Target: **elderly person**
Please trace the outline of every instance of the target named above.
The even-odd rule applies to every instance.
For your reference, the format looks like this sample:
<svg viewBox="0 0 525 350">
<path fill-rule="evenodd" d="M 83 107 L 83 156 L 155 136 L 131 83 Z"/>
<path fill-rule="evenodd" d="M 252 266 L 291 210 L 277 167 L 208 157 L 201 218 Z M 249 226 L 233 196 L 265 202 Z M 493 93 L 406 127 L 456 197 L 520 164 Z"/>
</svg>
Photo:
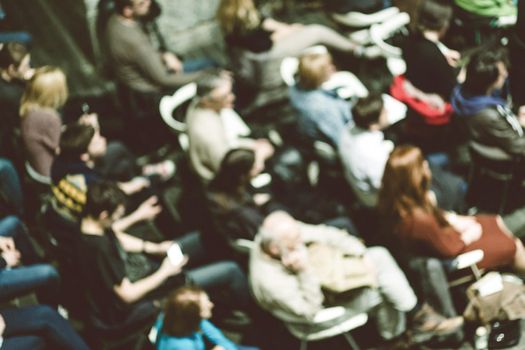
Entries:
<svg viewBox="0 0 525 350">
<path fill-rule="evenodd" d="M 265 139 L 252 139 L 246 136 L 251 132 L 241 119 L 231 110 L 236 96 L 232 91 L 232 80 L 230 76 L 224 73 L 216 74 L 209 73 L 197 83 L 197 96 L 190 106 L 186 115 L 187 129 L 189 140 L 189 153 L 191 165 L 203 182 L 209 182 L 215 175 L 225 154 L 231 149 L 239 147 L 246 147 L 255 150 L 257 164 L 261 164 L 274 153 L 273 146 Z"/>
<path fill-rule="evenodd" d="M 448 333 L 457 329 L 462 323 L 461 319 L 446 319 L 435 312 L 427 305 L 419 305 L 417 299 L 406 278 L 389 253 L 383 247 L 366 248 L 360 241 L 343 231 L 325 226 L 314 226 L 301 223 L 279 210 L 267 217 L 261 230 L 256 239 L 256 246 L 252 251 L 250 259 L 250 280 L 254 296 L 261 306 L 278 317 L 302 319 L 306 322 L 312 321 L 316 313 L 327 305 L 320 280 L 323 276 L 316 272 L 315 266 L 312 262 L 312 251 L 308 246 L 315 244 L 331 248 L 335 251 L 340 250 L 346 255 L 358 257 L 362 257 L 362 269 L 372 277 L 371 288 L 342 304 L 355 312 L 368 311 L 373 306 L 380 303 L 379 307 L 375 309 L 380 333 L 385 338 L 391 338 L 401 333 L 405 327 L 404 316 L 406 312 L 410 323 L 414 342 L 429 338 L 434 335 Z M 320 328 L 328 326 L 321 323 Z"/>
</svg>

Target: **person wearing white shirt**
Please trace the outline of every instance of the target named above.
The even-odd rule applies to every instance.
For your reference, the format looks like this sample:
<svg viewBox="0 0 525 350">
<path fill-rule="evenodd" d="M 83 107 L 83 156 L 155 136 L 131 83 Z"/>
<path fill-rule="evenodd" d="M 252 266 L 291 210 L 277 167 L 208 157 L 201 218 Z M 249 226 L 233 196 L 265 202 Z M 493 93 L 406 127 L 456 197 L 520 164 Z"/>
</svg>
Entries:
<svg viewBox="0 0 525 350">
<path fill-rule="evenodd" d="M 387 159 L 394 146 L 392 142 L 384 139 L 383 129 L 388 125 L 387 113 L 380 95 L 371 94 L 367 97 L 359 99 L 352 111 L 355 125 L 348 128 L 342 133 L 339 148 L 339 153 L 346 179 L 351 186 L 359 202 L 366 207 L 376 206 L 377 196 Z"/>
</svg>

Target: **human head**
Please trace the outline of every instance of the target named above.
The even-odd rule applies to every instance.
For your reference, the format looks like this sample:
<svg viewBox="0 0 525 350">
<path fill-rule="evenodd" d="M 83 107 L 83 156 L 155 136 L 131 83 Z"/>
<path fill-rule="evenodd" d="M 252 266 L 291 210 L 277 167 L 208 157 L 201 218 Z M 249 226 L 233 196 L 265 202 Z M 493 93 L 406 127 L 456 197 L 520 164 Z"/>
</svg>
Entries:
<svg viewBox="0 0 525 350">
<path fill-rule="evenodd" d="M 30 55 L 27 46 L 24 44 L 16 42 L 5 43 L 0 50 L 0 70 L 6 73 L 10 78 L 24 81 L 30 79 L 34 73 L 34 69 L 31 68 L 30 61 Z"/>
<path fill-rule="evenodd" d="M 93 182 L 88 187 L 86 203 L 84 207 L 83 216 L 85 218 L 91 218 L 100 222 L 103 226 L 108 228 L 124 214 L 124 206 L 126 198 L 124 192 L 118 187 L 116 183 L 108 181 Z"/>
<path fill-rule="evenodd" d="M 387 116 L 382 97 L 380 94 L 370 94 L 366 97 L 359 99 L 352 109 L 352 115 L 355 125 L 363 129 L 367 130 L 375 127 L 379 129 L 383 127 L 388 123 Z"/>
<path fill-rule="evenodd" d="M 379 194 L 378 204 L 379 210 L 385 214 L 390 213 L 400 217 L 411 212 L 414 208 L 421 207 L 430 210 L 433 206 L 429 201 L 428 194 L 431 177 L 431 173 L 428 164 L 419 148 L 412 146 L 405 145 L 396 147 L 391 153 L 386 164 L 382 180 L 382 184 Z"/>
<path fill-rule="evenodd" d="M 133 19 L 138 19 L 147 16 L 150 10 L 151 4 L 151 0 L 114 0 L 116 13 L 117 13 L 126 18 Z"/>
<path fill-rule="evenodd" d="M 331 55 L 328 53 L 309 53 L 301 56 L 299 60 L 298 73 L 298 81 L 302 88 L 309 89 L 315 89 L 320 87 L 324 82 L 328 80 L 335 71 L 335 67 L 333 64 Z"/>
<path fill-rule="evenodd" d="M 260 242 L 262 250 L 274 258 L 281 260 L 285 259 L 288 254 L 299 251 L 303 249 L 304 245 L 300 235 L 299 226 L 296 220 L 284 211 L 276 211 L 266 217 L 260 230 Z"/>
<path fill-rule="evenodd" d="M 261 20 L 253 0 L 221 0 L 217 12 L 217 18 L 222 29 L 225 34 L 231 34 L 235 31 L 245 32 L 258 26 Z"/>
<path fill-rule="evenodd" d="M 232 108 L 235 100 L 235 96 L 232 91 L 233 84 L 231 76 L 225 72 L 212 72 L 204 75 L 197 83 L 197 97 L 201 106 L 214 110 L 218 112 L 225 108 Z"/>
<path fill-rule="evenodd" d="M 452 8 L 450 5 L 442 1 L 436 0 L 424 0 L 418 8 L 417 15 L 417 27 L 420 32 L 431 31 L 439 32 L 441 36 L 444 35 L 449 26 L 453 13 Z"/>
<path fill-rule="evenodd" d="M 82 122 L 76 122 L 66 126 L 61 135 L 60 142 L 60 154 L 64 159 L 73 160 L 81 160 L 85 162 L 98 158 L 106 154 L 107 144 L 105 137 L 100 134 L 99 128 Z"/>
<path fill-rule="evenodd" d="M 65 74 L 63 72 L 60 68 L 49 66 L 45 66 L 37 69 L 27 85 L 21 100 L 20 115 L 24 117 L 28 111 L 35 109 L 51 109 L 56 110 L 62 107 L 66 102 L 68 95 L 68 91 Z"/>
<path fill-rule="evenodd" d="M 164 316 L 162 332 L 171 336 L 187 336 L 199 330 L 199 326 L 202 319 L 209 319 L 212 315 L 211 313 L 213 305 L 208 296 L 201 288 L 194 286 L 186 286 L 177 289 L 168 296 L 164 309 Z"/>
<path fill-rule="evenodd" d="M 229 193 L 233 193 L 246 186 L 251 178 L 253 174 L 255 163 L 255 154 L 253 150 L 245 148 L 239 148 L 228 151 L 223 158 L 219 169 L 215 177 L 210 184 L 210 188 L 223 191 Z"/>
<path fill-rule="evenodd" d="M 463 92 L 474 96 L 490 94 L 493 91 L 502 88 L 508 75 L 507 66 L 507 59 L 506 52 L 502 49 L 495 49 L 493 50 L 482 50 L 472 55 L 467 65 L 465 82 L 463 83 L 462 88 Z"/>
</svg>

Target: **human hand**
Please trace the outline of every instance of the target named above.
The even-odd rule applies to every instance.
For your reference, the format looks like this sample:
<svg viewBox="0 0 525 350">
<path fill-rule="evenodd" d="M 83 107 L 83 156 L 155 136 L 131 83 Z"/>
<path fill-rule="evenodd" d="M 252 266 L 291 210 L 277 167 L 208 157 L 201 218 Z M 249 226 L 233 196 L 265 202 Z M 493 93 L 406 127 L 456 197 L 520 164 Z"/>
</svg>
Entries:
<svg viewBox="0 0 525 350">
<path fill-rule="evenodd" d="M 163 210 L 158 202 L 158 198 L 156 196 L 152 196 L 145 200 L 134 212 L 140 220 L 149 220 L 154 218 Z"/>
<path fill-rule="evenodd" d="M 455 67 L 457 66 L 461 58 L 461 54 L 457 51 L 455 50 L 449 49 L 444 53 L 445 59 L 446 57 L 447 62 L 450 66 Z"/>
<path fill-rule="evenodd" d="M 127 182 L 121 183 L 119 183 L 119 187 L 120 187 L 122 191 L 129 195 L 137 192 L 149 186 L 150 186 L 150 180 L 144 177 L 136 177 L 131 180 Z"/>
<path fill-rule="evenodd" d="M 166 277 L 168 277 L 176 275 L 181 272 L 183 267 L 188 263 L 189 259 L 187 255 L 185 255 L 180 263 L 176 265 L 172 264 L 172 263 L 168 257 L 164 258 L 161 265 L 159 269 L 164 275 Z"/>
<path fill-rule="evenodd" d="M 152 253 L 161 255 L 163 254 L 166 254 L 168 250 L 173 244 L 178 244 L 170 240 L 168 240 L 156 244 L 156 247 L 154 252 Z"/>
<path fill-rule="evenodd" d="M 426 94 L 425 98 L 425 102 L 430 106 L 435 109 L 440 110 L 438 111 L 444 112 L 446 103 L 443 99 L 442 97 L 437 94 Z"/>
<path fill-rule="evenodd" d="M 162 54 L 162 58 L 167 68 L 177 73 L 181 72 L 183 69 L 183 64 L 181 60 L 174 54 L 170 52 L 165 52 Z"/>
<path fill-rule="evenodd" d="M 2 252 L 1 256 L 5 261 L 8 267 L 14 267 L 20 264 L 21 255 L 19 251 L 17 250 L 8 250 L 10 251 L 6 251 Z"/>
<path fill-rule="evenodd" d="M 292 272 L 297 273 L 302 271 L 306 269 L 307 265 L 307 255 L 305 249 L 294 249 L 294 250 L 286 252 L 282 255 L 281 260 L 282 264 L 288 269 Z"/>
<path fill-rule="evenodd" d="M 6 326 L 5 321 L 2 315 L 0 315 L 0 336 L 3 336 L 3 334 L 5 330 Z"/>
<path fill-rule="evenodd" d="M 82 124 L 89 125 L 93 127 L 94 129 L 98 130 L 100 127 L 98 119 L 98 114 L 96 113 L 90 113 L 88 114 L 84 114 L 80 116 L 79 121 Z"/>
<path fill-rule="evenodd" d="M 12 251 L 16 249 L 14 241 L 12 237 L 0 237 L 0 251 Z"/>
</svg>

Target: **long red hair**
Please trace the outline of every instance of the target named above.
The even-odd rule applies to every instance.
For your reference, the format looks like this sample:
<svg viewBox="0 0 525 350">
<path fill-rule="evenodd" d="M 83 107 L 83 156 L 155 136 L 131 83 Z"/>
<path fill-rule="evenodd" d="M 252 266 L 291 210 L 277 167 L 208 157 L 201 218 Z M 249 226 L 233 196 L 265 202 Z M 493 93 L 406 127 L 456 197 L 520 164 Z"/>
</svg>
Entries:
<svg viewBox="0 0 525 350">
<path fill-rule="evenodd" d="M 417 209 L 421 209 L 426 212 L 435 216 L 440 225 L 448 225 L 440 210 L 437 208 L 428 195 L 431 181 L 431 173 L 420 149 L 413 146 L 398 146 L 392 151 L 386 164 L 378 199 L 378 209 L 385 219 L 389 219 L 393 225 L 405 217 L 411 215 Z"/>
</svg>

